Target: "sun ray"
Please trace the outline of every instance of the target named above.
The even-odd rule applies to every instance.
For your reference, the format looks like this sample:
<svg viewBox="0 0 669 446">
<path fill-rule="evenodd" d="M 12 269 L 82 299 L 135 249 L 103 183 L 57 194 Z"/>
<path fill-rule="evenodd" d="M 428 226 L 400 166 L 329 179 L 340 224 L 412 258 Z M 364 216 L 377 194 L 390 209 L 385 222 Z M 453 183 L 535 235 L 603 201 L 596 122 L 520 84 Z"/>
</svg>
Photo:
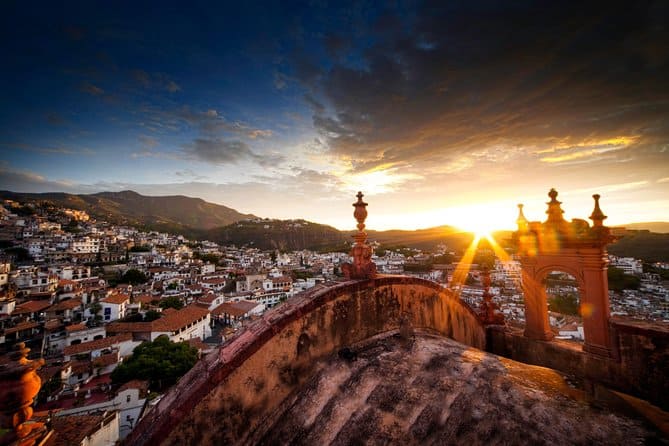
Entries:
<svg viewBox="0 0 669 446">
<path fill-rule="evenodd" d="M 453 273 L 449 286 L 453 290 L 459 295 L 463 284 L 464 284 L 470 269 L 479 243 L 481 239 L 479 236 L 476 236 L 465 252 Z"/>
</svg>

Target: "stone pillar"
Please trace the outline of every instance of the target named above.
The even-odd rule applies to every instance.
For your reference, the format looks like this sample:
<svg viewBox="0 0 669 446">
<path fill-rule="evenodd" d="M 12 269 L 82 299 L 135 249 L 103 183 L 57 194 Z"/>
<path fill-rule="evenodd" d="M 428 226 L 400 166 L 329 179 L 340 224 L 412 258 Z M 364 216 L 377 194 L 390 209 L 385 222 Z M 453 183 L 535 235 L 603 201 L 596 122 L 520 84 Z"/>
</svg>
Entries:
<svg viewBox="0 0 669 446">
<path fill-rule="evenodd" d="M 371 259 L 372 255 L 372 249 L 367 243 L 367 235 L 365 231 L 365 220 L 368 214 L 366 208 L 368 204 L 362 200 L 363 196 L 362 192 L 358 192 L 357 196 L 357 201 L 352 205 L 355 209 L 354 216 L 357 222 L 358 232 L 353 236 L 355 243 L 350 253 L 353 259 L 353 263 L 347 263 L 342 266 L 342 270 L 345 276 L 349 279 L 371 279 L 375 277 L 377 273 L 376 266 Z"/>
<path fill-rule="evenodd" d="M 36 370 L 44 364 L 44 360 L 31 361 L 27 359 L 27 353 L 31 350 L 26 348 L 24 343 L 20 343 L 15 346 L 15 351 L 9 355 L 12 361 L 0 366 L 0 427 L 7 431 L 0 435 L 0 444 L 5 445 L 29 446 L 39 442 L 44 435 L 46 430 L 43 423 L 26 423 L 31 417 L 33 413 L 32 405 L 34 398 L 40 390 L 41 382 Z"/>
<path fill-rule="evenodd" d="M 607 269 L 608 261 L 606 253 L 602 248 L 592 248 L 582 251 L 582 270 L 584 281 L 584 287 L 581 291 L 581 314 L 583 322 L 585 342 L 582 348 L 586 351 L 598 355 L 610 357 L 613 351 L 609 325 L 610 309 L 608 293 L 608 286 Z"/>
<path fill-rule="evenodd" d="M 539 340 L 550 340 L 554 337 L 550 327 L 548 313 L 547 298 L 542 284 L 538 283 L 535 276 L 536 270 L 535 266 L 530 259 L 525 258 L 521 260 L 522 266 L 522 286 L 525 303 L 525 330 L 524 335 L 529 338 Z"/>
</svg>

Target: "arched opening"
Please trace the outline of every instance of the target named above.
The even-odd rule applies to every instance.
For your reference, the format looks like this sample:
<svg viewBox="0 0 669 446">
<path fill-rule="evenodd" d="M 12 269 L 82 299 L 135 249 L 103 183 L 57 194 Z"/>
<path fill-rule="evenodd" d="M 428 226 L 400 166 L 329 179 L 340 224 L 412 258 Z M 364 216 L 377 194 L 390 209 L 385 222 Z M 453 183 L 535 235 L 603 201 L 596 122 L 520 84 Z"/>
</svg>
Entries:
<svg viewBox="0 0 669 446">
<path fill-rule="evenodd" d="M 583 325 L 580 306 L 581 304 L 581 297 L 579 284 L 576 278 L 572 274 L 559 270 L 554 270 L 547 273 L 543 278 L 542 282 L 546 296 L 548 307 L 548 315 L 550 327 L 554 334 L 556 339 L 562 339 L 582 343 L 584 339 Z"/>
</svg>

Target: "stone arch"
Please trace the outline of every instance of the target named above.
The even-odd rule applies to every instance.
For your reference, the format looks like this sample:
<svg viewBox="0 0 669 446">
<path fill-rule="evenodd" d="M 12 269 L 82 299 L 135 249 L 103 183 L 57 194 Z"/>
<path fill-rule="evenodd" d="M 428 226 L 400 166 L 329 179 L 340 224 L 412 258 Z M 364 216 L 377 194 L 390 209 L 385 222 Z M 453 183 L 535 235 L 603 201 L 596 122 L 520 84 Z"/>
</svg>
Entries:
<svg viewBox="0 0 669 446">
<path fill-rule="evenodd" d="M 609 228 L 603 226 L 602 222 L 606 218 L 599 208 L 599 195 L 595 195 L 595 208 L 590 218 L 595 222 L 590 228 L 584 220 L 576 219 L 570 223 L 563 219 L 559 201 L 556 200 L 557 192 L 552 188 L 548 196 L 552 199 L 548 203 L 548 219 L 545 223 L 527 221 L 519 204 L 518 230 L 514 236 L 518 245 L 522 271 L 522 284 L 525 301 L 525 315 L 526 321 L 525 336 L 536 340 L 549 340 L 553 338 L 548 321 L 547 299 L 542 280 L 548 272 L 555 270 L 564 271 L 576 278 L 579 285 L 585 340 L 583 347 L 585 351 L 604 356 L 612 356 L 613 351 L 609 326 L 610 311 L 609 306 L 607 271 L 608 261 L 606 245 L 613 240 Z"/>
</svg>

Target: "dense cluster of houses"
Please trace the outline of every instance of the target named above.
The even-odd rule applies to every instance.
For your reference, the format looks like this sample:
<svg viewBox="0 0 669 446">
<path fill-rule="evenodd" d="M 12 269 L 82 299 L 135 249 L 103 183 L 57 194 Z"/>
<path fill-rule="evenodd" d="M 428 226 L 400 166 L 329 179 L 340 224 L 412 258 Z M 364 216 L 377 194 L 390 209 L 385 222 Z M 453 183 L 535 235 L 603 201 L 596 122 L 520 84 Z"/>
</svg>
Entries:
<svg viewBox="0 0 669 446">
<path fill-rule="evenodd" d="M 31 349 L 30 357 L 44 357 L 47 363 L 40 370 L 42 390 L 36 409 L 38 416 L 48 414 L 54 427 L 64 431 L 87 432 L 85 444 L 96 444 L 97 440 L 108 443 L 126 437 L 150 404 L 148 382 L 132 381 L 119 388 L 112 388 L 110 374 L 142 342 L 166 336 L 173 342 L 187 342 L 203 353 L 213 348 L 243 324 L 300 292 L 332 278 L 340 263 L 348 260 L 348 255 L 340 253 L 319 254 L 309 251 L 286 253 L 220 246 L 212 242 L 191 242 L 182 236 L 138 230 L 96 221 L 81 211 L 7 202 L 0 209 L 0 353 L 7 353 L 21 341 Z M 8 355 L 2 354 L 0 362 L 8 361 Z M 96 428 L 89 433 L 88 424 Z M 134 280 L 123 280 L 133 274 Z"/>
</svg>

